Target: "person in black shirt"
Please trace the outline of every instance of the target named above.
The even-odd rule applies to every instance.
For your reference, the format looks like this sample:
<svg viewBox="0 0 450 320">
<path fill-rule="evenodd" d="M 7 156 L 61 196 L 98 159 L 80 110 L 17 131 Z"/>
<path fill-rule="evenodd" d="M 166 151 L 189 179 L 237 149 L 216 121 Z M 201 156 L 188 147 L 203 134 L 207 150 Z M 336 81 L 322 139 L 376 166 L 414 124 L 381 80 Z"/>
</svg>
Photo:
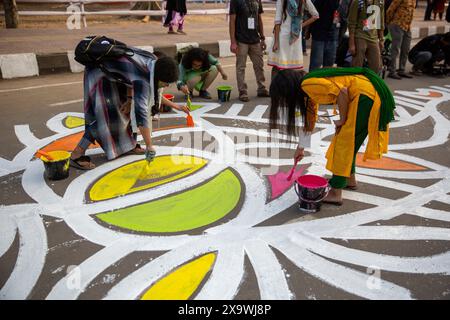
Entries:
<svg viewBox="0 0 450 320">
<path fill-rule="evenodd" d="M 420 75 L 422 73 L 430 73 L 433 71 L 433 67 L 434 63 L 444 60 L 446 65 L 450 67 L 450 32 L 444 34 L 437 34 L 424 38 L 411 49 L 408 56 L 408 59 L 411 64 L 413 64 L 412 73 L 416 75 Z"/>
<path fill-rule="evenodd" d="M 313 2 L 319 14 L 319 19 L 309 26 L 312 37 L 311 52 L 311 57 L 309 71 L 312 71 L 323 66 L 324 67 L 332 67 L 335 61 L 336 55 L 338 35 L 340 26 L 340 15 L 338 11 L 340 0 L 317 0 Z"/>
<path fill-rule="evenodd" d="M 266 48 L 263 26 L 261 15 L 263 11 L 261 0 L 231 0 L 229 13 L 230 15 L 229 29 L 231 42 L 230 51 L 236 54 L 236 70 L 237 82 L 239 93 L 239 99 L 245 102 L 249 101 L 247 90 L 247 85 L 245 81 L 245 74 L 247 54 L 252 61 L 258 87 L 257 92 L 258 97 L 269 97 L 269 93 L 265 86 L 263 52 Z"/>
<path fill-rule="evenodd" d="M 184 23 L 186 14 L 187 14 L 186 0 L 168 0 L 166 6 L 166 17 L 163 26 L 169 28 L 168 34 L 181 34 L 185 35 L 186 34 L 183 30 Z M 174 31 L 174 27 L 177 27 L 177 32 Z"/>
</svg>

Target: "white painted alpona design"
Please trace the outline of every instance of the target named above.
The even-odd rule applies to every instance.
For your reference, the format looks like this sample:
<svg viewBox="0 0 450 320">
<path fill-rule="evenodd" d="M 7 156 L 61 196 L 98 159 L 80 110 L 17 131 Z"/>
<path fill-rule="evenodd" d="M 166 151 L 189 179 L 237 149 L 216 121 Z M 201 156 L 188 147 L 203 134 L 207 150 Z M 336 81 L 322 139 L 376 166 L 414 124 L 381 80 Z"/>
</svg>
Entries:
<svg viewBox="0 0 450 320">
<path fill-rule="evenodd" d="M 246 155 L 241 151 L 253 148 L 280 147 L 280 142 L 267 142 L 268 131 L 247 128 L 248 123 L 267 125 L 269 121 L 263 116 L 269 106 L 259 105 L 247 116 L 242 115 L 243 105 L 235 104 L 224 114 L 213 113 L 220 104 L 206 103 L 192 113 L 196 127 L 161 130 L 154 133 L 154 137 L 176 135 L 190 132 L 212 136 L 218 144 L 217 148 L 207 150 L 180 146 L 173 147 L 157 146 L 158 155 L 185 154 L 205 159 L 209 162 L 203 169 L 179 180 L 121 197 L 90 203 L 85 201 L 85 193 L 95 180 L 118 168 L 143 158 L 139 156 L 121 157 L 82 174 L 72 181 L 62 197 L 55 193 L 43 178 L 44 167 L 40 160 L 31 160 L 35 151 L 55 140 L 82 131 L 83 127 L 67 128 L 61 122 L 68 116 L 83 117 L 77 113 L 63 113 L 49 120 L 46 125 L 56 134 L 43 139 L 36 138 L 27 125 L 15 126 L 16 135 L 25 148 L 11 160 L 0 159 L 0 175 L 4 176 L 24 170 L 22 178 L 23 189 L 36 203 L 0 206 L 0 256 L 5 255 L 18 233 L 20 246 L 16 264 L 6 283 L 0 291 L 0 299 L 26 299 L 36 284 L 44 266 L 47 252 L 47 234 L 42 217 L 47 216 L 60 218 L 79 236 L 103 248 L 88 258 L 56 284 L 48 295 L 47 299 L 76 299 L 100 273 L 129 254 L 138 251 L 166 251 L 160 256 L 138 268 L 113 286 L 104 299 L 137 299 L 150 286 L 179 266 L 199 256 L 212 252 L 217 253 L 211 273 L 193 299 L 234 299 L 244 276 L 244 259 L 247 254 L 255 274 L 262 299 L 296 299 L 288 284 L 288 278 L 274 251 L 276 249 L 300 269 L 335 287 L 363 298 L 376 299 L 414 299 L 410 290 L 381 278 L 377 290 L 368 285 L 369 274 L 343 265 L 351 264 L 362 267 L 409 274 L 431 274 L 450 275 L 450 252 L 418 257 L 395 256 L 354 249 L 333 243 L 326 239 L 356 240 L 435 240 L 450 241 L 449 229 L 434 227 L 367 225 L 380 220 L 389 220 L 404 214 L 450 222 L 450 213 L 425 207 L 432 200 L 450 204 L 450 171 L 448 167 L 399 152 L 438 146 L 447 142 L 450 131 L 450 121 L 438 111 L 437 107 L 441 102 L 450 101 L 450 86 L 396 92 L 397 118 L 390 128 L 413 129 L 416 124 L 428 118 L 433 120 L 432 135 L 428 140 L 389 145 L 388 157 L 427 168 L 424 170 L 384 170 L 379 168 L 359 167 L 357 179 L 361 182 L 375 186 L 403 191 L 408 194 L 397 200 L 356 192 L 343 191 L 344 198 L 372 205 L 369 209 L 324 218 L 298 219 L 281 225 L 257 226 L 294 205 L 298 199 L 292 187 L 276 199 L 270 200 L 270 187 L 266 179 L 254 165 L 272 165 L 276 168 L 293 164 L 291 158 L 277 159 L 272 156 Z M 130 233 L 108 228 L 96 221 L 93 215 L 123 208 L 169 196 L 195 186 L 216 176 L 229 167 L 240 179 L 245 191 L 237 215 L 225 222 L 205 229 L 202 234 L 159 235 Z M 320 175 L 326 175 L 324 154 L 329 144 L 327 137 L 334 133 L 334 126 L 328 121 L 316 124 L 321 130 L 313 134 L 309 156 L 302 161 L 311 164 L 307 172 Z M 437 179 L 428 187 L 420 187 L 388 178 L 423 180 Z M 250 142 L 235 143 L 229 134 L 242 134 L 267 139 Z M 66 285 L 77 272 L 83 275 L 77 287 Z M 235 126 L 213 125 L 215 119 L 229 119 Z M 162 118 L 182 118 L 182 113 L 161 115 Z M 281 141 L 284 149 L 294 149 L 296 145 Z M 89 150 L 88 155 L 103 152 L 98 148 Z M 277 134 L 281 140 L 287 137 Z"/>
</svg>

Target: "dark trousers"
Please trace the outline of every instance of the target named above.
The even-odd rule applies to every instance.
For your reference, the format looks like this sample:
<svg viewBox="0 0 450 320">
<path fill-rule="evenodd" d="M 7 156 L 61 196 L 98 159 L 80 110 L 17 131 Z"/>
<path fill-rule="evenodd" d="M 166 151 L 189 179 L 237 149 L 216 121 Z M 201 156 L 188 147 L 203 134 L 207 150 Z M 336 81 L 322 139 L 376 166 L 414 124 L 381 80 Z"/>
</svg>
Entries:
<svg viewBox="0 0 450 320">
<path fill-rule="evenodd" d="M 399 72 L 404 72 L 410 48 L 411 40 L 411 31 L 405 31 L 395 24 L 388 25 L 392 38 L 391 53 L 391 60 L 390 64 L 388 68 L 390 73 L 395 73 L 396 71 L 397 58 L 400 53 L 399 65 L 399 69 L 398 67 Z"/>
<path fill-rule="evenodd" d="M 434 4 L 434 0 L 427 0 L 427 6 L 425 12 L 424 20 L 427 21 L 427 20 L 431 20 L 431 15 L 433 10 Z"/>
<path fill-rule="evenodd" d="M 413 70 L 417 70 L 426 71 L 423 69 L 428 69 L 429 67 L 429 62 L 432 61 L 432 53 L 428 51 L 420 51 L 415 54 L 411 57 L 410 61 L 413 65 Z"/>
</svg>

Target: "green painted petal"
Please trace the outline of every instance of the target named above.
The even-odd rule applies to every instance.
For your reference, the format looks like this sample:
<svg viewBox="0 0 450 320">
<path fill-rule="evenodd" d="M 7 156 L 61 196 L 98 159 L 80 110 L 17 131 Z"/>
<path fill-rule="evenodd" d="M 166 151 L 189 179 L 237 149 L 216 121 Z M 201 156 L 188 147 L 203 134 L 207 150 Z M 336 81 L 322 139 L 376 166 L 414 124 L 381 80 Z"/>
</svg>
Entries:
<svg viewBox="0 0 450 320">
<path fill-rule="evenodd" d="M 191 111 L 194 111 L 203 107 L 205 106 L 202 105 L 191 105 L 190 108 Z"/>
<path fill-rule="evenodd" d="M 96 215 L 100 220 L 114 226 L 134 231 L 163 233 L 170 232 L 180 232 L 190 230 L 208 225 L 222 218 L 231 212 L 235 208 L 239 201 L 241 193 L 241 183 L 234 173 L 229 168 L 219 174 L 209 181 L 193 189 L 165 198 L 123 209 Z"/>
</svg>

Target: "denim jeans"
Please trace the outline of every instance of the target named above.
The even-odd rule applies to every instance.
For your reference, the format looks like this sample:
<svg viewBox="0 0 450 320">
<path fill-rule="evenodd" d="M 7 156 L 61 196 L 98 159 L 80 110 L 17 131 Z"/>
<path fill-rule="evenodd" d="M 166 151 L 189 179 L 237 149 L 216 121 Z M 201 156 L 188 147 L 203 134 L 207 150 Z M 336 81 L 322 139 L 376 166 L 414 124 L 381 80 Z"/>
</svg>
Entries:
<svg viewBox="0 0 450 320">
<path fill-rule="evenodd" d="M 395 24 L 390 24 L 392 25 L 388 25 L 389 31 L 392 37 L 391 54 L 391 61 L 388 69 L 390 73 L 396 73 L 397 58 L 400 54 L 399 65 L 398 72 L 404 72 L 410 48 L 411 40 L 411 31 L 405 31 Z"/>
<path fill-rule="evenodd" d="M 428 51 L 421 51 L 419 52 L 418 52 L 411 57 L 410 61 L 413 65 L 413 69 L 416 70 L 423 70 L 427 63 L 428 64 L 432 59 L 432 53 Z"/>
<path fill-rule="evenodd" d="M 335 62 L 337 46 L 337 40 L 322 41 L 314 40 L 313 38 L 311 46 L 311 54 L 309 71 L 312 71 L 321 67 L 321 66 L 328 67 L 332 67 Z"/>
</svg>

